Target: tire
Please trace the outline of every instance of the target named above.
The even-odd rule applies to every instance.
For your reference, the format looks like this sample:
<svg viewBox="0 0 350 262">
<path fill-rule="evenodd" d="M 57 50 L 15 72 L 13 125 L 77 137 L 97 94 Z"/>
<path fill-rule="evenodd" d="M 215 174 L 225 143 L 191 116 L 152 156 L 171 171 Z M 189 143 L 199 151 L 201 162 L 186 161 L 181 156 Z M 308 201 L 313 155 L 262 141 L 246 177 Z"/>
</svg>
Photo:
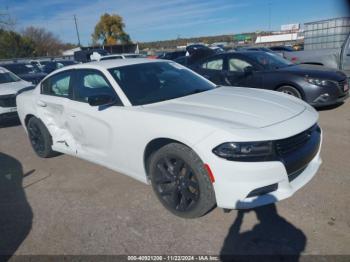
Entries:
<svg viewBox="0 0 350 262">
<path fill-rule="evenodd" d="M 283 86 L 282 86 L 278 88 L 277 87 L 277 91 L 291 95 L 297 98 L 302 99 L 302 96 L 300 92 L 295 87 L 287 85 Z"/>
<path fill-rule="evenodd" d="M 38 156 L 42 158 L 49 158 L 58 155 L 58 153 L 52 150 L 52 138 L 48 130 L 41 120 L 35 117 L 32 117 L 29 121 L 27 125 L 28 135 L 33 149 Z"/>
<path fill-rule="evenodd" d="M 157 197 L 165 208 L 177 216 L 185 218 L 194 218 L 202 216 L 209 212 L 214 207 L 216 203 L 214 190 L 208 174 L 203 163 L 194 151 L 184 145 L 177 143 L 170 143 L 161 148 L 151 156 L 149 164 L 149 171 L 153 189 Z"/>
</svg>

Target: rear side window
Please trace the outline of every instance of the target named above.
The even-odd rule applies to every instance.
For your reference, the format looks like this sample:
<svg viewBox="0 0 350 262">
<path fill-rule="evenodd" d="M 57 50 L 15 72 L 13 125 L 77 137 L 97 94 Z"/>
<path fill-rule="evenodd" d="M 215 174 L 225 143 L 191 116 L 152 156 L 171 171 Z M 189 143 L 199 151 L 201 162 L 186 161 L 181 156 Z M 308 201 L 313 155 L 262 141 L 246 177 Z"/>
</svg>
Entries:
<svg viewBox="0 0 350 262">
<path fill-rule="evenodd" d="M 206 62 L 202 64 L 202 68 L 204 69 L 215 70 L 223 70 L 223 59 L 221 58 L 213 60 L 211 60 Z"/>
<path fill-rule="evenodd" d="M 87 102 L 89 96 L 98 95 L 108 95 L 112 97 L 118 101 L 117 105 L 122 103 L 121 102 L 113 88 L 108 81 L 104 75 L 100 72 L 96 70 L 76 70 L 76 76 L 74 84 L 74 100 L 82 102 Z"/>
<path fill-rule="evenodd" d="M 229 61 L 229 71 L 238 72 L 244 72 L 244 69 L 247 67 L 252 66 L 251 64 L 246 61 L 242 60 L 243 59 L 234 58 L 230 58 Z"/>
<path fill-rule="evenodd" d="M 43 82 L 41 86 L 41 93 L 45 95 L 49 95 L 63 97 L 69 97 L 69 89 L 72 77 L 72 75 L 70 71 L 69 72 L 65 72 L 54 75 L 44 81 Z"/>
</svg>

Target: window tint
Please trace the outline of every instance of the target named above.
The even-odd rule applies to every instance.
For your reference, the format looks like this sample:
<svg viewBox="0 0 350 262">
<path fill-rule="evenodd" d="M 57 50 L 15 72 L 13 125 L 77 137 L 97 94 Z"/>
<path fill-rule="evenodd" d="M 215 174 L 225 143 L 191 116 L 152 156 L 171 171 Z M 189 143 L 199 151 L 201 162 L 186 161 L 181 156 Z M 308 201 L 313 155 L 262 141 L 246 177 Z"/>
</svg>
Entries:
<svg viewBox="0 0 350 262">
<path fill-rule="evenodd" d="M 98 95 L 108 95 L 114 98 L 118 98 L 112 86 L 108 82 L 102 73 L 96 70 L 77 70 L 76 80 L 74 86 L 74 99 L 83 102 L 87 102 L 89 96 Z"/>
<path fill-rule="evenodd" d="M 49 95 L 64 97 L 68 97 L 69 95 L 69 88 L 71 80 L 71 72 L 63 72 L 65 73 L 60 73 L 53 76 L 45 80 L 42 84 L 42 94 Z"/>
<path fill-rule="evenodd" d="M 214 84 L 206 80 L 184 67 L 174 62 L 150 62 L 113 68 L 108 70 L 117 82 L 125 94 L 133 105 L 143 105 L 177 98 L 193 94 L 207 91 L 216 88 Z"/>
<path fill-rule="evenodd" d="M 212 70 L 222 70 L 223 68 L 223 59 L 221 58 L 219 59 L 217 59 L 205 62 L 206 63 L 202 64 L 202 68 Z"/>
<path fill-rule="evenodd" d="M 230 58 L 229 61 L 229 71 L 240 72 L 244 72 L 244 69 L 247 67 L 252 66 L 251 64 L 246 61 L 236 58 Z"/>
</svg>

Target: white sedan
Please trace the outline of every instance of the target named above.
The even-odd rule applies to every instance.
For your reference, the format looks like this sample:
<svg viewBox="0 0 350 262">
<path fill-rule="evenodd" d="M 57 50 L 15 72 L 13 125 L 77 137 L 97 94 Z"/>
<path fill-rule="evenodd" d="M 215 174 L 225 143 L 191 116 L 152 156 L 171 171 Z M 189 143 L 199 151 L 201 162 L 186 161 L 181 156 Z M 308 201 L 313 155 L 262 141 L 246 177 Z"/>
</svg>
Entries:
<svg viewBox="0 0 350 262">
<path fill-rule="evenodd" d="M 16 100 L 16 96 L 17 92 L 24 88 L 32 85 L 32 83 L 23 80 L 11 72 L 4 68 L 0 66 L 0 120 L 17 117 Z"/>
<path fill-rule="evenodd" d="M 65 67 L 47 76 L 35 89 L 20 94 L 17 98 L 19 116 L 35 152 L 41 157 L 50 157 L 60 152 L 88 160 L 152 185 L 154 192 L 162 204 L 175 215 L 190 218 L 204 215 L 216 205 L 228 209 L 251 208 L 285 199 L 302 187 L 315 175 L 320 165 L 321 129 L 317 126 L 318 114 L 311 106 L 291 96 L 271 91 L 234 87 L 218 87 L 204 78 L 172 61 L 141 59 L 125 59 L 96 62 Z"/>
</svg>

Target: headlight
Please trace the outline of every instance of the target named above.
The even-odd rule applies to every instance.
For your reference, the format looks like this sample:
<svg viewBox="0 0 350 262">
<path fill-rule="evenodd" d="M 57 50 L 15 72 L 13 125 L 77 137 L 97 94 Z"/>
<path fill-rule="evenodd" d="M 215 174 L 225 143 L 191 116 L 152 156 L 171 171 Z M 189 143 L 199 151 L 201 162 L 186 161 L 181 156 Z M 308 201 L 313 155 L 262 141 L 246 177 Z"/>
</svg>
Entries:
<svg viewBox="0 0 350 262">
<path fill-rule="evenodd" d="M 329 81 L 320 79 L 315 78 L 311 78 L 307 77 L 304 79 L 311 84 L 319 86 L 325 86 L 329 83 L 327 82 Z"/>
<path fill-rule="evenodd" d="M 272 158 L 273 154 L 273 147 L 272 142 L 227 142 L 229 143 L 224 143 L 216 147 L 211 151 L 218 156 L 229 160 L 242 161 L 266 161 Z"/>
</svg>

